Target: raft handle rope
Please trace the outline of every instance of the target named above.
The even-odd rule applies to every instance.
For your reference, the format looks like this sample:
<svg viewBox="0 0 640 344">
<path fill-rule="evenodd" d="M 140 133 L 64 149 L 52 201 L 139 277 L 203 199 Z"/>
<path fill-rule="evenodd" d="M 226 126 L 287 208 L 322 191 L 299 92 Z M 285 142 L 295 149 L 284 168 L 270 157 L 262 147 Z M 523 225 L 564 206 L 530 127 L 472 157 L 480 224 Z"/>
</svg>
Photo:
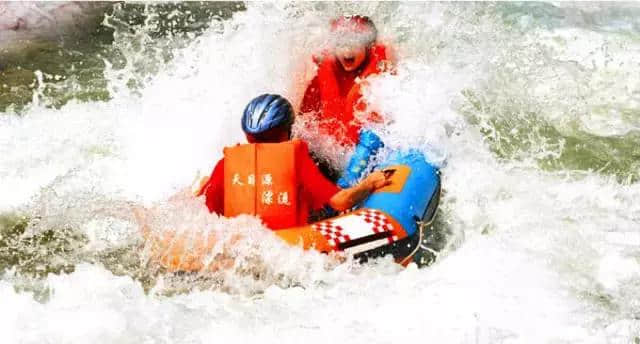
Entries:
<svg viewBox="0 0 640 344">
<path fill-rule="evenodd" d="M 399 263 L 404 266 L 408 261 L 408 260 L 412 259 L 419 249 L 423 249 L 433 254 L 437 259 L 439 253 L 431 248 L 428 247 L 423 244 L 424 234 L 424 230 L 431 226 L 435 220 L 439 208 L 438 206 L 440 202 L 441 195 L 440 188 L 442 184 L 438 183 L 438 189 L 437 194 L 436 205 L 433 214 L 429 220 L 425 222 L 423 221 L 417 221 L 419 238 L 418 244 L 412 252 Z"/>
<path fill-rule="evenodd" d="M 428 222 L 418 221 L 418 232 L 419 236 L 418 243 L 412 252 L 400 262 L 400 265 L 405 265 L 408 261 L 408 260 L 412 259 L 419 249 L 421 248 L 430 252 L 437 257 L 438 253 L 434 250 L 430 248 L 425 246 L 422 244 L 424 237 L 424 230 L 431 225 L 434 221 L 437 213 L 437 208 L 435 213 L 434 211 L 433 217 Z"/>
</svg>

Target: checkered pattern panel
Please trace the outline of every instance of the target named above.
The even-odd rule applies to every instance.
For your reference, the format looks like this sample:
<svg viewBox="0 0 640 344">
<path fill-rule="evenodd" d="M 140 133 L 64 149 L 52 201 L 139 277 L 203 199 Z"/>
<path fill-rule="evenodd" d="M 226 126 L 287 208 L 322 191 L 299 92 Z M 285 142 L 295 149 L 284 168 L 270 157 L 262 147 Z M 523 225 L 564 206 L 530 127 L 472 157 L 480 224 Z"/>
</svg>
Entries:
<svg viewBox="0 0 640 344">
<path fill-rule="evenodd" d="M 311 226 L 323 235 L 334 248 L 344 242 L 375 234 L 387 232 L 393 232 L 394 227 L 387 215 L 375 209 L 361 209 L 345 216 L 340 217 L 315 223 Z M 397 241 L 399 237 L 392 235 L 387 238 L 389 243 Z"/>
<path fill-rule="evenodd" d="M 371 225 L 371 228 L 374 233 L 389 232 L 393 232 L 393 226 L 389 219 L 387 215 L 375 209 L 363 209 L 363 211 L 357 213 L 358 216 L 362 217 L 364 222 Z M 398 240 L 397 235 L 393 235 L 388 238 L 389 244 Z"/>
<path fill-rule="evenodd" d="M 312 227 L 316 230 L 320 232 L 328 241 L 331 246 L 335 247 L 344 242 L 351 240 L 348 234 L 344 233 L 343 227 L 337 224 L 330 220 L 326 220 L 313 224 Z"/>
</svg>

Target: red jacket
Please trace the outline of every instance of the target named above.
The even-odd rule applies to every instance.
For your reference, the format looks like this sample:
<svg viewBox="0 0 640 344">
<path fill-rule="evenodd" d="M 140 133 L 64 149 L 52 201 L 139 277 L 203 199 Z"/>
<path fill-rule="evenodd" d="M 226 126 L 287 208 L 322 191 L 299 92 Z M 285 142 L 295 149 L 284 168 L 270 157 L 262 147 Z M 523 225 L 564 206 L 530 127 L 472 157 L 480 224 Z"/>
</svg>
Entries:
<svg viewBox="0 0 640 344">
<path fill-rule="evenodd" d="M 354 117 L 354 110 L 362 111 L 367 108 L 361 98 L 360 84 L 356 84 L 356 78 L 364 79 L 370 75 L 380 73 L 386 70 L 389 64 L 385 46 L 379 44 L 371 47 L 368 52 L 367 58 L 361 67 L 354 71 L 350 72 L 345 71 L 335 57 L 329 54 L 324 54 L 321 61 L 316 61 L 318 68 L 317 74 L 306 89 L 300 110 L 304 114 L 310 114 L 318 121 L 320 129 L 323 133 L 334 136 L 339 143 L 346 144 L 353 144 L 357 142 L 359 131 L 363 123 Z M 380 117 L 374 113 L 370 113 L 368 121 L 380 121 Z"/>
</svg>

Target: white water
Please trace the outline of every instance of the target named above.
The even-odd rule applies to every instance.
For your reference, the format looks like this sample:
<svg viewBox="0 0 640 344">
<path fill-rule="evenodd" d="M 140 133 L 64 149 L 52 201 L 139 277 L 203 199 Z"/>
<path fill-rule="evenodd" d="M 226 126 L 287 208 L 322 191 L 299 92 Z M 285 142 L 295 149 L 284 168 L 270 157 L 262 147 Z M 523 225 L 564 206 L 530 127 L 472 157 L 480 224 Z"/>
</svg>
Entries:
<svg viewBox="0 0 640 344">
<path fill-rule="evenodd" d="M 199 290 L 200 282 L 168 276 L 147 294 L 139 282 L 128 276 L 116 276 L 99 264 L 78 264 L 74 273 L 48 276 L 43 283 L 50 293 L 46 302 L 39 302 L 28 292 L 14 290 L 23 281 L 10 272 L 0 279 L 0 339 L 6 343 L 221 342 L 328 342 L 383 343 L 402 341 L 473 343 L 534 343 L 547 342 L 630 343 L 640 337 L 640 231 L 640 185 L 626 185 L 594 172 L 544 171 L 534 163 L 537 156 L 555 155 L 559 148 L 531 138 L 534 148 L 520 160 L 497 159 L 479 132 L 488 123 L 473 124 L 461 113 L 467 108 L 460 92 L 469 88 L 480 94 L 488 110 L 477 116 L 485 118 L 512 116 L 518 122 L 521 112 L 534 111 L 562 132 L 571 132 L 576 119 L 586 130 L 604 136 L 637 131 L 640 116 L 624 115 L 624 109 L 637 109 L 639 68 L 629 66 L 640 45 L 617 31 L 605 31 L 588 19 L 572 28 L 535 26 L 537 18 L 521 14 L 516 28 L 506 29 L 503 21 L 482 6 L 403 4 L 348 6 L 350 5 L 254 5 L 196 39 L 155 75 L 139 81 L 146 85 L 134 94 L 124 84 L 138 75 L 134 68 L 149 62 L 149 53 L 125 50 L 129 68 L 106 68 L 113 99 L 107 102 L 71 103 L 58 110 L 34 106 L 22 117 L 0 115 L 0 211 L 23 211 L 41 217 L 39 225 L 45 228 L 69 225 L 89 235 L 88 251 L 129 245 L 141 238 L 124 210 L 131 204 L 165 206 L 164 225 L 248 232 L 258 243 L 248 255 L 258 255 L 263 276 L 255 281 L 237 269 L 224 276 L 223 287 Z M 299 102 L 304 77 L 293 81 L 291 76 L 309 67 L 309 54 L 322 43 L 328 19 L 343 11 L 371 15 L 385 41 L 394 42 L 400 62 L 397 75 L 376 77 L 367 93 L 371 106 L 392 120 L 382 134 L 389 147 L 420 147 L 435 162 L 443 164 L 444 197 L 439 215 L 449 243 L 434 266 L 418 270 L 413 266 L 403 270 L 386 260 L 369 266 L 339 265 L 320 255 L 286 248 L 269 240 L 254 218 L 227 220 L 208 215 L 198 201 L 168 206 L 165 199 L 190 183 L 199 169 L 206 174 L 221 155 L 221 148 L 242 140 L 237 119 L 247 101 L 257 94 L 274 91 Z M 558 55 L 549 57 L 539 45 L 558 44 L 568 35 L 580 43 L 555 46 Z M 602 42 L 625 42 L 621 53 L 602 52 Z M 318 148 L 336 161 L 346 159 L 326 145 Z M 182 293 L 166 295 L 164 283 L 186 289 Z M 591 60 L 598 66 L 592 71 L 571 67 Z M 606 6 L 591 11 L 616 18 Z M 624 79 L 627 89 L 609 88 Z M 547 56 L 547 63 L 537 63 L 539 56 Z M 113 43 L 129 49 L 124 40 Z"/>
</svg>

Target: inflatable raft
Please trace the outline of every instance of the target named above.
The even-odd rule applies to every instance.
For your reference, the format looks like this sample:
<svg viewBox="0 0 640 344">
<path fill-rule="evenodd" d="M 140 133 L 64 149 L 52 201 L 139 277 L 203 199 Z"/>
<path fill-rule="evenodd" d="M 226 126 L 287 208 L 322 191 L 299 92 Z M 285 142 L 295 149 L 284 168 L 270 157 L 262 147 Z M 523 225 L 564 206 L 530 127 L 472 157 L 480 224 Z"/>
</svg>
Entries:
<svg viewBox="0 0 640 344">
<path fill-rule="evenodd" d="M 398 263 L 404 265 L 409 263 L 419 248 L 427 227 L 434 219 L 439 200 L 441 184 L 439 170 L 427 162 L 423 154 L 417 151 L 395 152 L 386 161 L 375 168 L 389 174 L 391 184 L 374 192 L 358 206 L 344 214 L 304 226 L 273 231 L 275 235 L 291 245 L 300 245 L 305 249 L 313 249 L 324 253 L 343 252 L 362 262 L 375 258 L 391 254 Z M 170 233 L 159 240 L 164 248 L 156 251 L 154 259 L 169 271 L 197 271 L 205 269 L 218 269 L 221 264 L 205 262 L 216 242 L 215 238 L 209 237 L 198 239 L 191 245 Z M 349 187 L 355 183 L 369 163 L 369 159 L 383 145 L 378 137 L 370 132 L 363 132 L 361 138 L 347 169 L 338 183 L 341 187 Z"/>
<path fill-rule="evenodd" d="M 322 252 L 341 251 L 354 256 L 358 260 L 363 262 L 371 258 L 392 254 L 398 263 L 405 265 L 409 263 L 418 249 L 424 235 L 424 230 L 434 219 L 439 200 L 440 190 L 440 177 L 437 169 L 426 161 L 422 153 L 414 151 L 406 153 L 396 153 L 393 157 L 377 168 L 391 173 L 391 184 L 374 192 L 360 205 L 346 214 L 314 223 L 307 226 L 276 231 L 275 234 L 290 244 L 301 245 L 306 249 L 315 249 Z"/>
</svg>

